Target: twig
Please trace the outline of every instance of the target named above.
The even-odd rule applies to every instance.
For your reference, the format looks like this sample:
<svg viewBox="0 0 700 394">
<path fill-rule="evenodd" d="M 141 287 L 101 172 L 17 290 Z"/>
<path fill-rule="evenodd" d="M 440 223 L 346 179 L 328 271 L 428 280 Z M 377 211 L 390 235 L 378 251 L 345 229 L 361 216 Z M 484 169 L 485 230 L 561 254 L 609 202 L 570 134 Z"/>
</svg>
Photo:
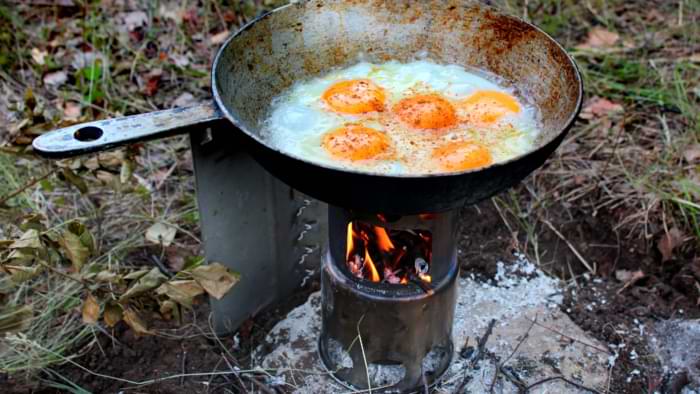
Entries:
<svg viewBox="0 0 700 394">
<path fill-rule="evenodd" d="M 492 334 L 493 328 L 496 322 L 496 319 L 492 319 L 489 323 L 485 332 L 483 336 L 477 340 L 477 347 L 476 354 L 472 358 L 466 365 L 463 379 L 459 386 L 455 392 L 463 392 L 465 387 L 469 383 L 470 379 L 468 371 L 474 368 L 478 362 L 482 359 L 485 354 L 485 346 L 491 334 Z"/>
<path fill-rule="evenodd" d="M 491 383 L 489 390 L 490 393 L 493 393 L 494 388 L 500 372 L 501 370 L 510 360 L 519 349 L 523 343 L 527 340 L 532 329 L 537 321 L 537 313 L 532 321 L 530 325 L 525 333 L 516 346 L 510 354 L 504 361 L 497 365 L 492 382 Z"/>
<path fill-rule="evenodd" d="M 368 388 L 368 394 L 372 394 L 372 388 L 369 373 L 368 365 L 365 353 L 362 339 L 360 331 L 360 326 L 365 316 L 364 314 L 359 320 L 356 327 L 357 329 L 357 336 L 360 347 L 362 353 L 364 365 L 366 373 L 367 382 Z"/>
<path fill-rule="evenodd" d="M 221 356 L 229 367 L 230 371 L 234 372 L 234 375 L 240 384 L 240 386 L 244 393 L 247 394 L 249 393 L 239 375 L 236 371 L 234 367 L 230 362 L 224 353 L 221 353 Z"/>
<path fill-rule="evenodd" d="M 593 274 L 595 274 L 595 270 L 591 266 L 583 257 L 571 243 L 564 237 L 562 233 L 561 233 L 547 220 L 542 220 L 561 240 L 565 242 L 570 249 L 583 265 Z"/>
<path fill-rule="evenodd" d="M 584 390 L 596 394 L 603 394 L 597 390 L 583 385 L 575 382 L 563 376 L 552 376 L 554 377 L 549 377 L 541 380 L 529 385 L 525 389 L 525 393 L 527 393 L 535 387 L 554 380 L 560 380 L 565 382 L 581 390 Z"/>
<path fill-rule="evenodd" d="M 18 189 L 5 196 L 0 199 L 0 206 L 4 205 L 7 201 L 15 197 L 23 192 L 29 188 L 35 185 L 45 179 L 54 174 L 56 170 L 54 169 L 40 177 L 31 179 L 29 182 L 22 186 Z"/>
<path fill-rule="evenodd" d="M 186 366 L 186 362 L 187 352 L 184 347 L 181 344 L 182 354 L 181 371 L 182 375 L 179 382 L 180 386 L 183 386 L 185 382 Z"/>
</svg>

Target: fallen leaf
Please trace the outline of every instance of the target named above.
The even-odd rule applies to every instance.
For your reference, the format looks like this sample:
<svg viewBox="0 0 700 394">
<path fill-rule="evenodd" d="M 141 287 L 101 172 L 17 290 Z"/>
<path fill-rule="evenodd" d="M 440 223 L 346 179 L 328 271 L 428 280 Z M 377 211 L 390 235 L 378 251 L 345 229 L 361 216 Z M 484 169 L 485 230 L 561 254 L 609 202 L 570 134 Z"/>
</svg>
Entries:
<svg viewBox="0 0 700 394">
<path fill-rule="evenodd" d="M 601 27 L 593 27 L 588 33 L 586 40 L 575 48 L 580 49 L 604 49 L 609 48 L 615 45 L 618 41 L 620 37 L 618 33 L 612 32 Z"/>
<path fill-rule="evenodd" d="M 30 266 L 20 265 L 4 264 L 3 267 L 10 275 L 10 277 L 13 283 L 22 283 L 32 279 L 36 277 L 45 270 L 42 265 L 36 265 Z"/>
<path fill-rule="evenodd" d="M 662 256 L 662 262 L 667 262 L 673 258 L 673 253 L 674 249 L 682 244 L 683 240 L 683 235 L 681 231 L 677 228 L 673 227 L 666 233 L 661 237 L 657 243 L 657 247 L 660 252 Z"/>
<path fill-rule="evenodd" d="M 175 107 L 187 107 L 193 105 L 197 103 L 197 101 L 194 96 L 190 93 L 188 92 L 184 92 L 173 101 L 172 106 Z"/>
<path fill-rule="evenodd" d="M 148 21 L 148 15 L 143 11 L 136 11 L 132 12 L 125 13 L 121 15 L 123 22 L 125 26 L 128 31 L 132 31 L 138 28 L 146 25 Z"/>
<path fill-rule="evenodd" d="M 0 310 L 0 334 L 10 333 L 24 331 L 30 327 L 33 316 L 33 310 L 31 306 L 27 305 L 24 305 L 19 307 L 7 307 Z"/>
<path fill-rule="evenodd" d="M 47 73 L 43 78 L 44 84 L 52 86 L 58 86 L 62 85 L 67 81 L 68 77 L 65 71 L 57 71 L 55 72 Z"/>
<path fill-rule="evenodd" d="M 613 102 L 607 99 L 596 96 L 588 100 L 581 113 L 581 118 L 586 119 L 590 119 L 604 117 L 608 115 L 624 111 L 624 108 L 621 104 Z"/>
<path fill-rule="evenodd" d="M 171 245 L 177 233 L 177 229 L 173 226 L 167 225 L 163 223 L 158 222 L 149 227 L 146 232 L 145 236 L 146 240 L 154 244 L 161 245 L 161 244 L 166 247 Z"/>
<path fill-rule="evenodd" d="M 694 144 L 687 147 L 684 149 L 683 156 L 688 163 L 693 163 L 700 160 L 700 144 Z"/>
<path fill-rule="evenodd" d="M 45 64 L 46 57 L 48 54 L 48 52 L 41 50 L 37 48 L 33 48 L 31 51 L 31 56 L 35 63 L 41 66 Z"/>
<path fill-rule="evenodd" d="M 642 277 L 645 274 L 640 270 L 635 271 L 623 270 L 616 270 L 615 275 L 616 279 L 621 282 L 628 282 L 633 279 Z"/>
<path fill-rule="evenodd" d="M 227 30 L 222 31 L 222 32 L 215 34 L 210 37 L 210 43 L 213 45 L 217 45 L 221 44 L 227 39 L 230 34 L 231 33 Z"/>
<path fill-rule="evenodd" d="M 240 279 L 240 274 L 229 271 L 226 267 L 219 263 L 215 262 L 206 265 L 202 265 L 195 268 L 191 271 L 192 276 L 204 289 L 207 293 L 217 299 L 221 299 Z"/>
<path fill-rule="evenodd" d="M 123 312 L 122 308 L 119 304 L 113 303 L 108 303 L 105 307 L 103 316 L 105 324 L 109 327 L 114 327 L 117 323 L 123 319 Z"/>
<path fill-rule="evenodd" d="M 82 307 L 82 318 L 84 323 L 89 324 L 96 324 L 99 318 L 100 307 L 95 297 L 90 293 L 85 300 Z"/>
<path fill-rule="evenodd" d="M 143 321 L 133 309 L 127 308 L 123 313 L 123 319 L 129 327 L 133 330 L 138 334 L 142 335 L 146 335 L 151 334 L 146 325 Z"/>
<path fill-rule="evenodd" d="M 160 82 L 162 75 L 162 70 L 157 69 L 150 72 L 146 77 L 146 83 L 143 90 L 145 95 L 150 97 L 155 95 L 157 93 L 160 86 Z"/>
<path fill-rule="evenodd" d="M 75 272 L 79 272 L 87 261 L 91 253 L 88 247 L 84 245 L 79 236 L 68 230 L 64 230 L 61 235 L 58 241 L 62 248 L 66 257 L 71 261 Z"/>
<path fill-rule="evenodd" d="M 122 302 L 137 295 L 142 294 L 148 291 L 156 288 L 166 281 L 167 277 L 161 273 L 159 269 L 154 267 L 147 273 L 139 278 L 137 282 L 132 285 L 125 293 L 120 296 L 119 301 Z"/>
<path fill-rule="evenodd" d="M 140 278 L 147 274 L 150 270 L 149 270 L 145 268 L 137 271 L 133 271 L 124 276 L 125 281 L 126 280 L 135 280 Z"/>
<path fill-rule="evenodd" d="M 191 307 L 194 299 L 197 296 L 204 293 L 204 290 L 201 285 L 194 280 L 174 280 L 174 281 L 163 283 L 156 291 L 157 294 L 164 295 L 182 305 L 187 307 Z"/>
<path fill-rule="evenodd" d="M 621 293 L 626 289 L 634 284 L 641 279 L 645 277 L 644 271 L 638 270 L 633 272 L 625 270 L 617 270 L 616 273 L 616 278 L 621 281 L 625 282 L 622 288 L 617 291 L 617 295 Z"/>
<path fill-rule="evenodd" d="M 80 104 L 73 102 L 69 101 L 64 104 L 63 111 L 65 120 L 72 121 L 77 121 L 81 115 L 81 108 Z"/>
<path fill-rule="evenodd" d="M 167 261 L 168 268 L 173 272 L 179 272 L 184 268 L 187 258 L 190 254 L 185 249 L 179 248 L 175 246 L 171 246 L 165 248 L 165 254 Z"/>
<path fill-rule="evenodd" d="M 11 249 L 42 249 L 43 247 L 40 240 L 40 236 L 39 232 L 35 229 L 29 229 L 22 234 L 19 239 L 15 240 L 9 247 Z"/>
<path fill-rule="evenodd" d="M 67 168 L 62 168 L 62 174 L 65 180 L 69 183 L 76 187 L 83 194 L 87 193 L 88 189 L 87 185 L 83 179 L 72 171 L 71 169 Z"/>
<path fill-rule="evenodd" d="M 171 300 L 166 300 L 161 303 L 160 308 L 160 312 L 163 317 L 167 320 L 174 318 L 178 321 L 182 321 L 181 320 L 180 306 L 175 302 Z"/>
<path fill-rule="evenodd" d="M 186 54 L 173 54 L 169 56 L 173 61 L 175 65 L 182 68 L 187 67 L 190 63 L 190 59 L 188 55 Z"/>
</svg>

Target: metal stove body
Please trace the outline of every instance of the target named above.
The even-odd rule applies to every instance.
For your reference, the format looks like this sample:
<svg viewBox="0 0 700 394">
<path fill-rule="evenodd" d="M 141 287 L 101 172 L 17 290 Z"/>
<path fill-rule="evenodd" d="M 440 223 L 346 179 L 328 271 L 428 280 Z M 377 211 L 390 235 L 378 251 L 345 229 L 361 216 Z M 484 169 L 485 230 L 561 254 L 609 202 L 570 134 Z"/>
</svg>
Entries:
<svg viewBox="0 0 700 394">
<path fill-rule="evenodd" d="M 388 392 L 410 392 L 435 383 L 448 368 L 453 354 L 452 328 L 457 292 L 458 268 L 455 243 L 456 211 L 439 214 L 409 216 L 377 219 L 378 215 L 357 215 L 347 210 L 331 206 L 329 210 L 329 248 L 324 257 L 321 275 L 322 297 L 322 331 L 319 340 L 319 353 L 326 367 L 340 383 L 362 389 L 381 386 Z M 425 231 L 431 234 L 431 259 L 428 273 L 432 279 L 429 284 L 418 281 L 403 284 L 377 283 L 356 277 L 346 266 L 346 252 L 348 223 L 359 221 L 394 232 L 399 231 Z M 399 367 L 400 372 L 393 378 L 386 379 L 376 374 L 378 368 Z"/>
<path fill-rule="evenodd" d="M 325 204 L 299 193 L 275 178 L 264 169 L 242 148 L 233 148 L 242 145 L 237 134 L 225 129 L 210 129 L 190 134 L 190 139 L 196 175 L 197 197 L 205 255 L 208 262 L 219 262 L 241 275 L 241 280 L 221 300 L 211 299 L 214 329 L 218 335 L 235 332 L 241 323 L 264 308 L 283 299 L 302 285 L 319 270 L 323 246 L 327 238 L 327 209 Z"/>
</svg>

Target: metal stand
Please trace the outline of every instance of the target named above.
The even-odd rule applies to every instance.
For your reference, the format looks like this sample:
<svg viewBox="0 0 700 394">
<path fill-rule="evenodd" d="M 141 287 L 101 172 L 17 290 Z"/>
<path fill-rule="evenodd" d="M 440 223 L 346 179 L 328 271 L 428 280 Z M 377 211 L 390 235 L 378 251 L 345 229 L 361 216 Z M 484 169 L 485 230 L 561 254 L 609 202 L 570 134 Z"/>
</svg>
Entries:
<svg viewBox="0 0 700 394">
<path fill-rule="evenodd" d="M 204 133 L 192 133 L 190 138 L 196 175 L 197 195 L 205 254 L 208 262 L 218 262 L 241 274 L 241 281 L 221 300 L 210 298 L 216 334 L 226 334 L 235 331 L 241 323 L 267 306 L 289 295 L 311 276 L 318 272 L 322 245 L 327 236 L 327 206 L 290 188 L 273 177 L 246 153 L 241 140 L 228 130 L 208 130 Z"/>
</svg>

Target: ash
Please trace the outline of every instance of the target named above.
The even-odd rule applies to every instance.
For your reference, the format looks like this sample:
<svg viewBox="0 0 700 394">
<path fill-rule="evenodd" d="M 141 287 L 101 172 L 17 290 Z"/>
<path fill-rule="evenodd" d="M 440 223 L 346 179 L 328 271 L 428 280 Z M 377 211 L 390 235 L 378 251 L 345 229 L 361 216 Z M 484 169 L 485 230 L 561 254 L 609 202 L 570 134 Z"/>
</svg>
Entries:
<svg viewBox="0 0 700 394">
<path fill-rule="evenodd" d="M 681 373 L 685 372 L 690 382 L 689 387 L 685 387 L 684 393 L 700 393 L 700 320 L 669 320 L 657 323 L 654 328 L 652 338 L 650 342 L 655 351 L 663 362 L 662 364 L 669 368 L 669 374 Z"/>
<path fill-rule="evenodd" d="M 546 377 L 562 375 L 581 384 L 603 390 L 607 379 L 607 361 L 609 354 L 584 346 L 581 342 L 602 349 L 606 347 L 593 338 L 589 337 L 558 308 L 562 300 L 560 281 L 549 277 L 520 254 L 511 262 L 497 262 L 497 273 L 493 279 L 485 281 L 470 277 L 460 279 L 453 331 L 454 351 L 452 364 L 441 381 L 432 389 L 432 393 L 455 393 L 460 387 L 464 393 L 489 393 L 492 385 L 494 393 L 517 393 L 519 389 L 500 373 L 494 384 L 495 366 L 499 363 L 506 365 L 511 374 L 529 385 Z M 320 315 L 321 301 L 319 293 L 314 293 L 306 303 L 294 310 L 271 330 L 264 343 L 253 353 L 258 365 L 272 371 L 272 378 L 285 381 L 285 388 L 294 393 L 330 393 L 347 392 L 348 388 L 337 383 L 324 368 L 317 353 L 317 343 L 321 327 Z M 400 380 L 404 372 L 401 365 L 383 366 L 369 364 L 370 380 L 374 389 Z M 578 389 L 560 381 L 552 381 L 533 388 L 532 393 L 556 392 L 577 393 Z M 482 337 L 492 319 L 496 321 L 485 347 L 485 355 L 478 360 L 474 360 L 477 339 Z M 422 363 L 427 373 L 435 367 L 440 349 L 435 349 Z M 341 365 L 352 363 L 342 349 L 336 349 L 335 353 Z M 532 323 L 534 319 L 547 329 Z M 565 334 L 567 338 L 556 334 L 552 330 Z"/>
</svg>

